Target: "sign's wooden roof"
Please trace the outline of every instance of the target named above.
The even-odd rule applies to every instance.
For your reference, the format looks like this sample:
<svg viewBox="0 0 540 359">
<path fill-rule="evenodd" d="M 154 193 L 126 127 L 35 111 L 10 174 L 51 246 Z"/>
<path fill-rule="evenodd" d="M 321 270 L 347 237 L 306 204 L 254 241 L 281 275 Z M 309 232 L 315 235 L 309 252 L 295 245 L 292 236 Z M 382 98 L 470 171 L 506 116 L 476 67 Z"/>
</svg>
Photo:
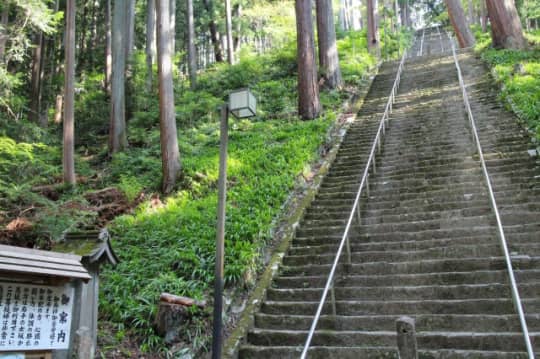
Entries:
<svg viewBox="0 0 540 359">
<path fill-rule="evenodd" d="M 0 272 L 7 273 L 13 273 L 27 275 L 54 277 L 88 280 L 91 278 L 87 271 L 81 263 L 81 257 L 77 255 L 61 253 L 10 246 L 4 245 L 0 245 Z"/>
</svg>

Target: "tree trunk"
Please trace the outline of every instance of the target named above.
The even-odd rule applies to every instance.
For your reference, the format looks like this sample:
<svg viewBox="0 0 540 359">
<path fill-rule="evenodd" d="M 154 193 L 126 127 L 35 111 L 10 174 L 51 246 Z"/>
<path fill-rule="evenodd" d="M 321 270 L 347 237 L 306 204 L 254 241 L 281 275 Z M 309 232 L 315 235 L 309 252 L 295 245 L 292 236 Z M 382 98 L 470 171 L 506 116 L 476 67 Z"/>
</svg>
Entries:
<svg viewBox="0 0 540 359">
<path fill-rule="evenodd" d="M 86 56 L 86 41 L 87 19 L 87 1 L 81 1 L 82 5 L 81 28 L 80 34 L 78 52 L 79 50 L 79 60 L 78 64 L 79 68 L 79 73 L 81 72 L 85 64 Z"/>
<path fill-rule="evenodd" d="M 176 0 L 170 0 L 170 5 L 169 9 L 170 15 L 169 25 L 170 31 L 170 35 L 171 57 L 174 58 L 174 56 L 176 49 Z"/>
<path fill-rule="evenodd" d="M 513 0 L 486 0 L 487 10 L 491 23 L 492 39 L 494 48 L 518 49 L 522 49 L 526 47 L 526 43 L 523 32 L 520 20 Z"/>
<path fill-rule="evenodd" d="M 400 5 L 400 9 L 401 23 L 403 27 L 407 27 L 409 26 L 407 22 L 407 3 L 405 0 L 401 0 Z"/>
<path fill-rule="evenodd" d="M 0 31 L 0 63 L 3 63 L 5 59 L 5 51 L 6 43 L 8 38 L 6 30 L 7 29 L 9 17 L 8 18 L 9 12 L 9 3 L 5 3 L 2 7 L 2 11 L 0 15 L 0 23 L 1 27 L 5 30 Z"/>
<path fill-rule="evenodd" d="M 233 38 L 233 43 L 234 51 L 236 52 L 239 48 L 241 44 L 242 40 L 241 36 L 242 30 L 240 21 L 237 22 L 235 37 L 234 35 Z M 236 19 L 240 20 L 240 19 L 242 15 L 242 8 L 241 4 L 236 4 L 233 11 L 233 14 Z"/>
<path fill-rule="evenodd" d="M 134 48 L 134 38 L 135 16 L 135 0 L 118 0 L 121 2 L 126 1 L 125 6 L 126 12 L 122 15 L 126 17 L 125 25 L 126 39 L 124 46 L 126 53 L 126 58 L 128 61 L 130 57 Z"/>
<path fill-rule="evenodd" d="M 486 7 L 486 0 L 478 0 L 480 1 L 480 5 L 481 19 L 482 32 L 486 32 L 487 30 L 487 25 L 488 19 Z"/>
<path fill-rule="evenodd" d="M 332 5 L 332 0 L 316 0 L 317 12 L 317 26 L 319 53 L 319 63 L 325 80 L 325 84 L 330 88 L 336 88 L 342 85 L 341 71 L 340 70 L 336 38 Z"/>
<path fill-rule="evenodd" d="M 147 74 L 146 85 L 148 93 L 152 93 L 153 75 L 153 65 L 154 55 L 155 43 L 154 43 L 156 30 L 155 21 L 155 0 L 147 0 L 147 12 L 146 35 L 146 54 Z"/>
<path fill-rule="evenodd" d="M 229 64 L 234 64 L 234 53 L 232 35 L 232 17 L 231 0 L 225 0 L 226 23 L 227 55 Z"/>
<path fill-rule="evenodd" d="M 30 108 L 28 115 L 29 120 L 35 123 L 37 123 L 45 127 L 40 123 L 41 103 L 41 80 L 43 60 L 44 44 L 44 38 L 43 33 L 39 32 L 35 37 L 32 65 L 31 78 Z"/>
<path fill-rule="evenodd" d="M 112 32 L 111 28 L 112 24 L 111 19 L 111 0 L 106 0 L 105 13 L 106 38 L 105 43 L 106 41 L 105 48 L 105 79 L 106 89 L 109 94 L 111 94 L 111 89 L 112 67 Z"/>
<path fill-rule="evenodd" d="M 130 16 L 126 16 L 126 2 L 130 2 L 133 0 L 115 0 L 114 4 L 112 42 L 112 66 L 111 101 L 111 114 L 109 136 L 109 153 L 113 154 L 123 150 L 127 147 L 125 104 L 125 76 L 127 49 L 127 35 L 125 30 L 127 27 L 127 20 Z"/>
<path fill-rule="evenodd" d="M 56 124 L 60 124 L 62 121 L 62 114 L 63 100 L 63 96 L 62 94 L 58 94 L 56 97 L 55 106 L 55 110 L 54 123 Z"/>
<path fill-rule="evenodd" d="M 400 7 L 399 6 L 398 0 L 395 0 L 394 3 L 394 10 L 396 19 L 395 20 L 397 26 L 399 29 L 401 25 L 402 25 L 400 20 L 399 11 Z"/>
<path fill-rule="evenodd" d="M 297 54 L 298 72 L 299 116 L 303 119 L 307 120 L 316 118 L 320 114 L 319 87 L 317 79 L 317 66 L 315 56 L 311 0 L 296 0 L 295 2 L 297 33 Z"/>
<path fill-rule="evenodd" d="M 340 0 L 339 19 L 339 24 L 342 31 L 347 31 L 349 30 L 348 26 L 346 10 L 347 4 L 346 0 Z"/>
<path fill-rule="evenodd" d="M 223 56 L 219 36 L 216 24 L 214 20 L 213 5 L 213 0 L 203 0 L 203 3 L 208 14 L 210 19 L 209 24 L 209 28 L 211 37 L 211 41 L 213 45 L 215 60 L 217 62 L 223 62 Z"/>
<path fill-rule="evenodd" d="M 371 53 L 379 55 L 380 50 L 379 45 L 379 38 L 377 22 L 377 0 L 367 0 L 367 38 L 368 48 Z"/>
<path fill-rule="evenodd" d="M 468 18 L 469 24 L 473 24 L 474 22 L 474 9 L 473 2 L 472 0 L 468 0 Z"/>
<path fill-rule="evenodd" d="M 159 91 L 160 121 L 160 132 L 163 176 L 162 189 L 164 193 L 169 193 L 173 190 L 180 173 L 180 158 L 179 154 L 174 102 L 171 50 L 170 44 L 171 42 L 170 23 L 170 4 L 169 0 L 156 0 L 157 16 L 157 44 Z"/>
<path fill-rule="evenodd" d="M 187 13 L 188 35 L 188 69 L 190 80 L 190 85 L 192 90 L 196 89 L 197 79 L 197 64 L 196 60 L 197 58 L 195 44 L 195 28 L 194 21 L 193 0 L 187 0 Z"/>
<path fill-rule="evenodd" d="M 447 6 L 448 14 L 460 46 L 461 48 L 470 47 L 474 45 L 475 41 L 473 36 L 470 30 L 469 25 L 465 16 L 460 0 L 444 0 Z"/>
<path fill-rule="evenodd" d="M 71 185 L 76 185 L 74 158 L 74 94 L 75 60 L 75 23 L 76 9 L 75 0 L 67 0 L 66 5 L 66 22 L 65 55 L 65 102 L 64 111 L 63 134 L 63 177 L 64 183 Z"/>
</svg>

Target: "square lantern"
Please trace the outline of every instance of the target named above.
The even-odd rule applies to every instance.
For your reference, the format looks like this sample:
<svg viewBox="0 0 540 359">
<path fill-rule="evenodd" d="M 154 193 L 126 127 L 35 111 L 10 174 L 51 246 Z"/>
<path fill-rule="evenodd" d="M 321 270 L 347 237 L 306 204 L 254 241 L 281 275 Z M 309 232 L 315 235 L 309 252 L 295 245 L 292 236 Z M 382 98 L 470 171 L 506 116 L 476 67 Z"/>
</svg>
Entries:
<svg viewBox="0 0 540 359">
<path fill-rule="evenodd" d="M 249 89 L 245 87 L 245 89 L 236 90 L 229 94 L 229 109 L 232 114 L 237 118 L 245 118 L 254 117 L 256 114 L 256 99 Z"/>
</svg>

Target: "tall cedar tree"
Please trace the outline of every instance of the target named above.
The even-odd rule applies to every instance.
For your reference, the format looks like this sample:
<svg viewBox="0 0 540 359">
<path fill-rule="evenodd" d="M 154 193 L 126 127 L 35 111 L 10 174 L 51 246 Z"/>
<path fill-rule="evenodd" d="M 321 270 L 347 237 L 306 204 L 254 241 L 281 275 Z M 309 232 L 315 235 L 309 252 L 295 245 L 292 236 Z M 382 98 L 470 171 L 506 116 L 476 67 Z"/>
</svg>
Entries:
<svg viewBox="0 0 540 359">
<path fill-rule="evenodd" d="M 214 48 L 215 62 L 223 62 L 224 60 L 221 46 L 221 42 L 219 38 L 218 29 L 216 23 L 214 19 L 214 9 L 213 0 L 203 0 L 203 4 L 207 13 L 208 13 L 210 20 L 208 24 L 209 27 L 211 40 Z"/>
<path fill-rule="evenodd" d="M 379 42 L 378 25 L 378 21 L 377 0 L 367 0 L 367 38 L 368 48 L 370 52 L 379 55 L 380 53 Z"/>
<path fill-rule="evenodd" d="M 125 99 L 125 75 L 128 40 L 126 34 L 127 23 L 126 10 L 126 2 L 131 2 L 131 0 L 116 0 L 114 3 L 113 23 L 112 56 L 113 63 L 112 67 L 111 100 L 111 113 L 109 133 L 109 153 L 113 154 L 124 150 L 127 146 Z"/>
<path fill-rule="evenodd" d="M 63 177 L 64 183 L 71 185 L 76 185 L 74 158 L 74 106 L 75 50 L 75 19 L 76 11 L 75 0 L 67 0 L 66 5 L 66 20 L 65 43 L 65 100 L 63 130 Z"/>
<path fill-rule="evenodd" d="M 225 0 L 226 22 L 226 38 L 228 63 L 232 65 L 234 62 L 234 53 L 232 33 L 232 17 L 231 0 Z"/>
<path fill-rule="evenodd" d="M 170 4 L 169 0 L 156 0 L 157 20 L 157 57 L 159 89 L 160 127 L 160 134 L 162 161 L 162 170 L 163 176 L 162 189 L 164 193 L 169 193 L 173 190 L 180 173 L 180 157 L 179 153 L 175 113 L 173 86 L 171 42 L 173 35 L 171 32 L 170 19 Z"/>
<path fill-rule="evenodd" d="M 105 77 L 106 89 L 110 96 L 111 92 L 112 70 L 112 42 L 111 5 L 111 0 L 106 0 L 105 9 L 105 24 L 106 28 L 105 41 Z"/>
<path fill-rule="evenodd" d="M 486 0 L 487 10 L 491 23 L 491 27 L 493 46 L 496 48 L 519 49 L 525 48 L 527 44 L 524 37 L 521 23 L 513 0 Z"/>
<path fill-rule="evenodd" d="M 316 4 L 317 8 L 317 22 L 319 54 L 319 62 L 325 82 L 325 85 L 332 89 L 342 86 L 342 80 L 339 62 L 334 21 L 334 18 L 332 6 L 332 0 L 317 0 Z"/>
<path fill-rule="evenodd" d="M 475 41 L 471 31 L 460 0 L 445 0 L 447 7 L 449 17 L 452 25 L 457 37 L 459 44 L 461 48 L 469 47 L 474 45 Z"/>
<path fill-rule="evenodd" d="M 2 6 L 2 11 L 0 14 L 0 27 L 4 30 L 0 30 L 0 63 L 4 62 L 6 43 L 7 43 L 8 35 L 6 34 L 6 30 L 8 25 L 9 15 L 9 3 L 4 3 Z"/>
<path fill-rule="evenodd" d="M 297 50 L 298 76 L 299 116 L 303 119 L 308 120 L 316 118 L 319 114 L 321 109 L 319 98 L 319 87 L 317 79 L 317 66 L 315 56 L 311 0 L 296 0 L 295 4 L 297 33 Z"/>
<path fill-rule="evenodd" d="M 155 41 L 154 43 L 156 31 L 155 26 L 156 21 L 155 16 L 155 0 L 148 0 L 147 3 L 146 26 L 146 53 L 147 75 L 147 80 L 146 85 L 148 93 L 151 93 L 152 89 L 153 77 L 153 70 L 152 68 L 154 59 Z"/>
<path fill-rule="evenodd" d="M 190 85 L 191 89 L 195 89 L 197 85 L 197 59 L 195 43 L 195 32 L 194 17 L 193 0 L 187 0 L 187 7 L 188 45 L 188 69 L 190 80 Z"/>
</svg>

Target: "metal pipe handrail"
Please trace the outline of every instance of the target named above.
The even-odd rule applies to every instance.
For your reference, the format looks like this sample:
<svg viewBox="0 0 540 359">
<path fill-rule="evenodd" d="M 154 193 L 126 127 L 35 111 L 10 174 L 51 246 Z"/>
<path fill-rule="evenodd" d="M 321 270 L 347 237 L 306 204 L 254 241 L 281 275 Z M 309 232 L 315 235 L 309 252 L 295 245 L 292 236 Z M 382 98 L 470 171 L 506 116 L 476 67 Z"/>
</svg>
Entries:
<svg viewBox="0 0 540 359">
<path fill-rule="evenodd" d="M 397 92 L 399 88 L 401 74 L 403 69 L 407 52 L 405 50 L 401 59 L 393 86 L 376 134 L 363 174 L 350 215 L 339 246 L 320 301 L 301 355 L 300 359 L 305 359 L 308 351 L 326 300 L 329 291 L 331 291 L 331 295 L 333 299 L 333 310 L 335 316 L 335 300 L 333 288 L 334 276 L 344 247 L 347 246 L 347 259 L 349 266 L 351 263 L 351 257 L 349 239 L 349 232 L 355 217 L 355 211 L 359 219 L 360 208 L 359 206 L 360 200 L 364 186 L 366 186 L 366 192 L 369 193 L 369 181 L 368 183 L 369 172 L 371 165 L 375 170 L 375 157 L 376 149 L 381 147 L 381 137 L 385 132 L 385 122 L 389 120 L 389 115 L 392 111 L 392 104 L 394 103 Z"/>
<path fill-rule="evenodd" d="M 490 178 L 485 161 L 474 118 L 472 112 L 461 70 L 453 41 L 451 42 L 453 55 L 458 75 L 459 82 L 468 116 L 470 122 L 473 135 L 473 139 L 476 144 L 488 190 L 492 208 L 495 214 L 498 229 L 500 237 L 501 246 L 503 250 L 507 269 L 509 276 L 514 304 L 518 313 L 528 355 L 530 359 L 534 359 L 534 354 L 524 313 L 512 266 L 512 262 L 509 252 L 503 227 L 497 205 Z"/>
</svg>

